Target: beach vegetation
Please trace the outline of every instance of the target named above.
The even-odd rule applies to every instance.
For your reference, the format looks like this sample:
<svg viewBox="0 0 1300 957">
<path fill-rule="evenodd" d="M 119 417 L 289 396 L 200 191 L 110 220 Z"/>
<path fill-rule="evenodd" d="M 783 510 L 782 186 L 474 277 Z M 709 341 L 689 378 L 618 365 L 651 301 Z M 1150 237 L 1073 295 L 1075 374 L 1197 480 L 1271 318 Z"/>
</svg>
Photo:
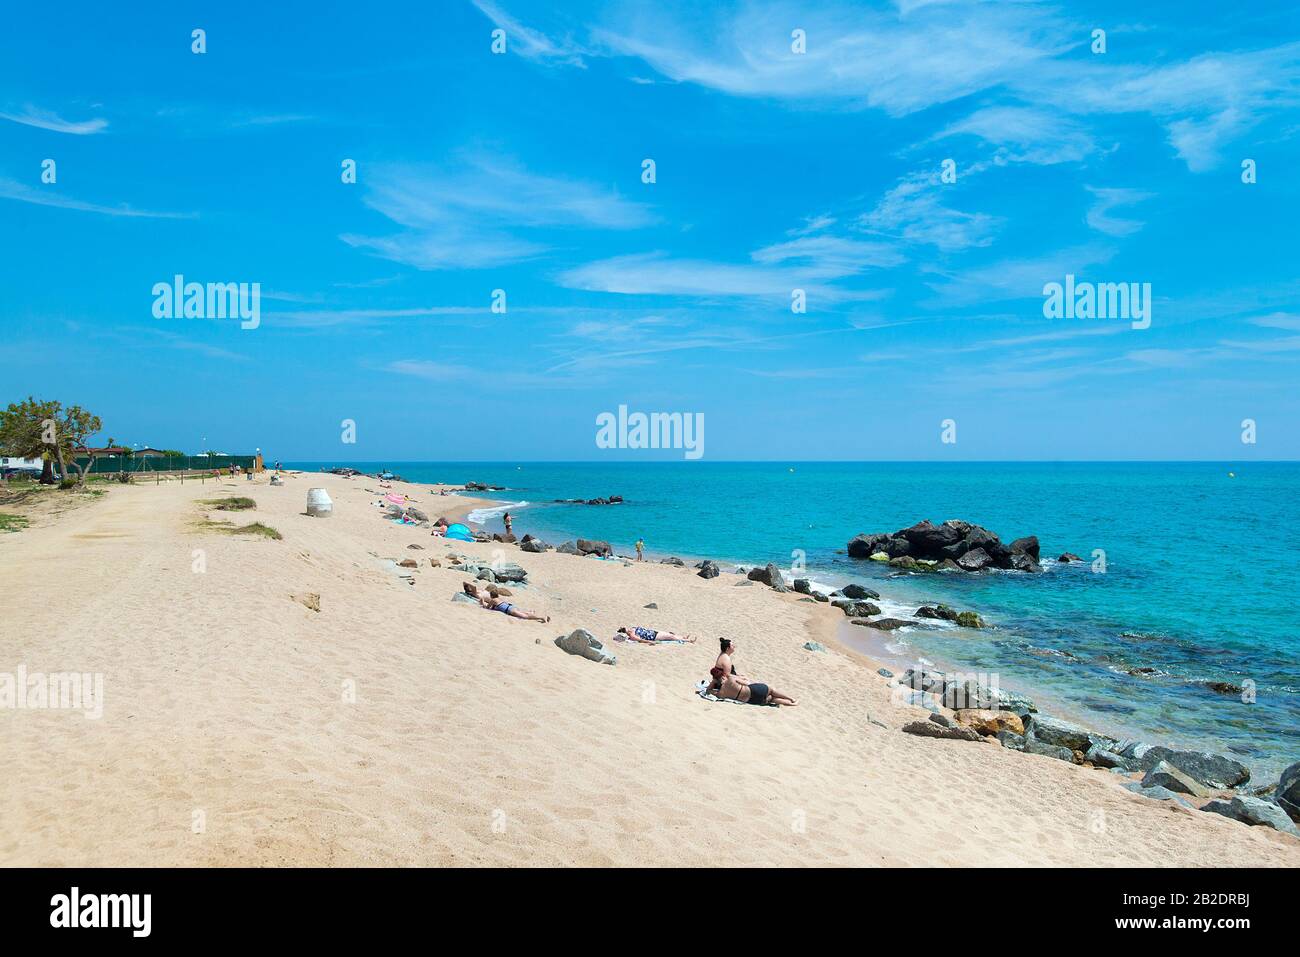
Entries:
<svg viewBox="0 0 1300 957">
<path fill-rule="evenodd" d="M 257 503 L 250 497 L 228 497 L 224 498 L 206 500 L 202 503 L 222 511 L 239 511 L 255 509 Z"/>
<path fill-rule="evenodd" d="M 282 534 L 275 529 L 260 522 L 256 522 L 241 526 L 238 526 L 231 522 L 222 520 L 201 519 L 197 524 L 202 529 L 234 535 L 251 535 L 274 540 L 283 540 Z"/>
<path fill-rule="evenodd" d="M 244 526 L 236 527 L 231 527 L 231 534 L 242 534 L 255 535 L 274 540 L 282 540 L 283 536 L 278 531 L 271 527 L 259 522 L 255 522 Z"/>
<path fill-rule="evenodd" d="M 30 522 L 26 517 L 10 513 L 0 513 L 0 533 L 17 532 L 27 527 Z"/>
</svg>

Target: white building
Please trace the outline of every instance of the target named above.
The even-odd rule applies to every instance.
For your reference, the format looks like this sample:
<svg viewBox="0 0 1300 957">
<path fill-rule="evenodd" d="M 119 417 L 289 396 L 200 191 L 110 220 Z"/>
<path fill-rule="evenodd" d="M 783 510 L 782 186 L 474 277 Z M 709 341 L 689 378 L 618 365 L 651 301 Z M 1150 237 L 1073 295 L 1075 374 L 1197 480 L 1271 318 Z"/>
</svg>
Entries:
<svg viewBox="0 0 1300 957">
<path fill-rule="evenodd" d="M 43 467 L 42 460 L 38 458 L 34 459 L 27 459 L 15 457 L 0 457 L 0 469 L 11 469 L 11 468 L 41 471 Z"/>
</svg>

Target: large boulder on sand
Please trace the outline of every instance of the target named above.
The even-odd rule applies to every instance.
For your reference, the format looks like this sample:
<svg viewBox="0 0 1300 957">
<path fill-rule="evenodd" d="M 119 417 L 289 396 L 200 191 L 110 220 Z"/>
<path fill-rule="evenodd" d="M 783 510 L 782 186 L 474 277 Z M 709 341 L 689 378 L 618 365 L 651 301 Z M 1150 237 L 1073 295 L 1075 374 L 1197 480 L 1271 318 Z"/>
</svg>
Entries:
<svg viewBox="0 0 1300 957">
<path fill-rule="evenodd" d="M 1141 783 L 1143 788 L 1163 787 L 1176 793 L 1187 794 L 1197 797 L 1208 797 L 1213 792 L 1168 763 L 1160 761 L 1151 768 L 1142 779 Z"/>
<path fill-rule="evenodd" d="M 1086 752 L 1094 742 L 1094 735 L 1086 729 L 1081 727 L 1045 714 L 1035 714 L 1029 724 L 1029 732 L 1037 739 L 1046 744 L 1071 750 Z"/>
<path fill-rule="evenodd" d="M 706 579 L 710 579 L 718 577 L 720 573 L 718 565 L 711 560 L 707 560 L 701 564 L 700 569 L 697 573 L 698 577 Z"/>
<path fill-rule="evenodd" d="M 902 727 L 902 731 L 909 734 L 928 737 L 972 741 L 980 740 L 980 735 L 971 728 L 956 726 L 946 727 L 940 724 L 928 721 L 914 721 Z"/>
<path fill-rule="evenodd" d="M 576 543 L 577 551 L 583 555 L 590 555 L 594 554 L 604 557 L 613 556 L 613 550 L 609 542 L 593 540 L 578 539 Z"/>
<path fill-rule="evenodd" d="M 1281 807 L 1268 801 L 1243 795 L 1233 795 L 1230 800 L 1212 800 L 1202 807 L 1202 811 L 1220 814 L 1233 820 L 1253 826 L 1265 826 L 1293 835 L 1300 836 L 1295 825 Z"/>
<path fill-rule="evenodd" d="M 963 709 L 955 711 L 955 719 L 959 725 L 970 727 L 985 736 L 995 736 L 1004 730 L 1019 735 L 1024 735 L 1024 725 L 1020 717 L 1008 711 L 981 709 Z"/>
<path fill-rule="evenodd" d="M 1145 770 L 1165 761 L 1201 785 L 1214 790 L 1224 790 L 1237 787 L 1248 782 L 1250 778 L 1250 771 L 1244 764 L 1224 756 L 1206 752 L 1182 751 L 1159 746 L 1146 749 L 1141 758 L 1141 767 Z"/>
<path fill-rule="evenodd" d="M 522 583 L 526 582 L 527 576 L 527 571 L 517 564 L 513 563 L 502 563 L 491 570 L 495 573 L 495 581 L 502 582 L 509 582 Z"/>
<path fill-rule="evenodd" d="M 566 636 L 560 636 L 555 639 L 555 644 L 569 654 L 580 656 L 599 663 L 612 665 L 616 664 L 616 656 L 605 651 L 602 642 L 585 629 L 578 628 Z"/>
<path fill-rule="evenodd" d="M 782 574 L 776 564 L 768 563 L 763 569 L 755 568 L 750 570 L 747 575 L 748 579 L 761 582 L 768 585 L 778 591 L 787 591 Z"/>
</svg>

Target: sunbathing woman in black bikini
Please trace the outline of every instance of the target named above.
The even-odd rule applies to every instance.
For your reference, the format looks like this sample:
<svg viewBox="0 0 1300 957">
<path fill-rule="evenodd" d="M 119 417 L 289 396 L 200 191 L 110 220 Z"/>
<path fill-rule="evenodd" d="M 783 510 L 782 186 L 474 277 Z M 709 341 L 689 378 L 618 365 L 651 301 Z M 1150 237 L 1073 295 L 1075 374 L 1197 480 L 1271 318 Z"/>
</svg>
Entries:
<svg viewBox="0 0 1300 957">
<path fill-rule="evenodd" d="M 797 706 L 796 700 L 770 687 L 766 683 L 752 681 L 737 674 L 731 656 L 736 647 L 734 641 L 724 638 L 720 640 L 720 653 L 714 667 L 711 671 L 712 682 L 708 688 L 709 692 L 721 698 L 759 705 L 769 704 L 793 706 Z"/>
</svg>

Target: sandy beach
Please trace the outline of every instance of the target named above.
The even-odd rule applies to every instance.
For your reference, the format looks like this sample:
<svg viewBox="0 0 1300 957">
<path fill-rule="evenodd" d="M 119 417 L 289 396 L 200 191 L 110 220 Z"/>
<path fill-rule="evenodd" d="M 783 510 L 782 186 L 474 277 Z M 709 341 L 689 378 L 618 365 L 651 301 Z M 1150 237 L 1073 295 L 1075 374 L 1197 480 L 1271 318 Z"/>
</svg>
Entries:
<svg viewBox="0 0 1300 957">
<path fill-rule="evenodd" d="M 978 742 L 930 740 L 899 732 L 926 711 L 898 704 L 872 662 L 834 643 L 841 612 L 725 574 L 705 581 L 690 568 L 521 552 L 515 545 L 453 542 L 383 520 L 374 479 L 300 473 L 271 488 L 267 478 L 107 487 L 102 498 L 0 538 L 0 595 L 5 596 L 0 671 L 103 673 L 103 717 L 56 709 L 0 711 L 8 765 L 0 791 L 0 863 L 7 865 L 581 865 L 1300 866 L 1300 840 L 1131 793 L 1118 775 Z M 451 552 L 490 561 L 498 549 L 530 574 L 511 600 L 553 618 L 549 623 L 522 621 L 449 600 L 467 576 L 446 567 Z M 798 697 L 800 707 L 775 709 L 704 701 L 693 690 L 712 664 L 720 635 L 734 638 L 740 671 Z M 580 626 L 600 637 L 619 659 L 612 668 L 563 653 L 553 639 Z M 431 515 L 459 517 L 483 502 L 394 482 Z M 698 645 L 637 645 L 609 639 L 625 623 L 700 635 Z M 264 522 L 284 537 L 231 535 L 207 521 Z M 335 503 L 329 519 L 303 514 L 309 487 L 325 487 Z M 252 496 L 256 510 L 225 514 L 202 502 L 227 495 Z M 383 560 L 417 559 L 412 586 Z"/>
</svg>

